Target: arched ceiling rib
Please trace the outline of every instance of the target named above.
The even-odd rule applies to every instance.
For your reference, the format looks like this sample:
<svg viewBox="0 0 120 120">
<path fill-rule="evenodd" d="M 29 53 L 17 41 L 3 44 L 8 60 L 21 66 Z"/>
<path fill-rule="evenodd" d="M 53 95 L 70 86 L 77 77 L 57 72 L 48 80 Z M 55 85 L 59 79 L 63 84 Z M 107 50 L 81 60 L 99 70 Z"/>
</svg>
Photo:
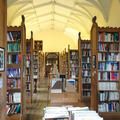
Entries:
<svg viewBox="0 0 120 120">
<path fill-rule="evenodd" d="M 8 25 L 12 25 L 17 22 L 18 19 L 16 19 L 22 15 L 22 14 L 25 15 L 26 19 L 26 28 L 27 26 L 30 30 L 32 28 L 41 30 L 43 29 L 47 29 L 47 26 L 53 28 L 58 28 L 58 25 L 63 32 L 66 27 L 71 27 L 76 29 L 77 30 L 85 30 L 87 34 L 89 30 L 89 26 L 91 22 L 91 20 L 94 15 L 98 15 L 104 19 L 103 21 L 107 22 L 109 18 L 109 13 L 112 1 L 113 0 L 68 0 L 70 1 L 64 0 L 10 0 L 6 1 L 8 2 Z M 35 28 L 34 26 L 35 24 Z"/>
</svg>

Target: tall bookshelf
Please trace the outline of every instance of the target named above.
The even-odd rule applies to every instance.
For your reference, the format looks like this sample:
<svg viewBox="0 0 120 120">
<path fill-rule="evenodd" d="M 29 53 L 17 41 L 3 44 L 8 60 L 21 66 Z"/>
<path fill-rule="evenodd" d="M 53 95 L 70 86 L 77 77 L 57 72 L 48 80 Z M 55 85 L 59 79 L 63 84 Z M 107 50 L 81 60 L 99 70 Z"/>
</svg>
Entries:
<svg viewBox="0 0 120 120">
<path fill-rule="evenodd" d="M 37 82 L 39 78 L 39 75 L 38 68 L 39 70 L 38 65 L 38 59 L 39 61 L 38 56 L 38 51 L 34 49 L 33 52 L 33 74 L 34 88 L 34 93 L 38 92 L 37 91 Z"/>
<path fill-rule="evenodd" d="M 68 79 L 73 78 L 71 79 L 75 79 L 76 83 L 77 92 L 79 87 L 79 85 L 78 87 L 79 75 L 79 59 L 78 61 L 79 57 L 79 54 L 77 49 L 70 49 L 70 47 L 68 44 Z"/>
<path fill-rule="evenodd" d="M 1 72 L 0 70 L 0 120 L 4 120 L 6 119 L 6 67 L 7 69 L 6 63 L 7 59 L 5 58 L 7 58 L 6 51 L 7 46 L 6 48 L 6 43 L 7 35 L 6 37 L 7 29 L 7 18 L 6 20 L 7 16 L 7 0 L 0 0 L 0 48 L 3 48 L 5 51 L 5 56 L 4 60 L 5 60 L 5 65 L 4 62 L 1 58 L 2 57 L 1 55 L 1 51 L 0 54 L 0 62 L 1 64 L 1 61 L 5 66 L 4 67 L 5 69 L 1 70 L 1 69 L 2 66 L 0 64 L 0 68 Z"/>
<path fill-rule="evenodd" d="M 91 100 L 91 109 L 93 109 L 99 112 L 99 114 L 105 118 L 112 118 L 114 119 L 119 118 L 120 120 L 120 75 L 120 51 L 120 28 L 100 27 L 97 25 L 96 20 L 96 15 L 92 20 L 93 24 L 91 30 L 91 39 L 92 57 L 92 67 L 91 74 L 92 79 Z"/>
<path fill-rule="evenodd" d="M 68 79 L 68 71 L 69 73 L 68 68 L 68 51 L 67 53 L 65 48 L 64 58 L 64 62 L 65 72 L 66 79 Z"/>
<path fill-rule="evenodd" d="M 39 65 L 40 67 L 39 55 L 39 51 L 40 53 L 43 49 L 43 41 L 41 40 L 35 40 L 34 43 L 33 56 L 33 74 L 34 88 L 34 93 L 38 92 L 37 91 L 37 87 L 40 77 L 40 72 L 39 71 L 40 69 Z"/>
<path fill-rule="evenodd" d="M 59 52 L 46 52 L 45 55 L 45 66 L 46 76 L 48 77 L 50 72 L 53 67 L 54 64 L 56 64 L 59 72 Z"/>
<path fill-rule="evenodd" d="M 63 52 L 59 53 L 59 71 L 62 75 L 63 71 Z"/>
<path fill-rule="evenodd" d="M 39 82 L 43 80 L 44 76 L 44 68 L 45 70 L 44 63 L 45 65 L 44 60 L 44 53 L 41 51 L 39 51 L 38 55 L 39 59 L 39 63 L 38 61 L 39 67 Z"/>
<path fill-rule="evenodd" d="M 32 65 L 33 59 L 33 33 L 31 30 L 31 38 L 30 39 L 26 39 L 26 101 L 27 103 L 31 103 L 32 102 L 33 88 L 33 63 Z"/>
<path fill-rule="evenodd" d="M 21 26 L 17 27 L 16 26 L 14 27 L 11 26 L 7 28 L 7 118 L 5 119 L 10 120 L 21 120 L 22 116 L 23 117 L 25 110 L 25 75 L 25 66 L 26 46 L 26 38 L 25 34 L 26 32 L 25 27 L 25 23 L 24 25 L 25 19 L 23 15 L 22 14 L 22 19 Z"/>
<path fill-rule="evenodd" d="M 65 74 L 66 79 L 68 79 L 68 52 L 66 52 L 66 48 L 63 52 L 62 59 L 62 65 L 63 63 L 62 68 L 62 73 Z"/>
<path fill-rule="evenodd" d="M 78 74 L 82 74 L 79 76 L 80 81 L 80 85 L 81 91 L 80 89 L 81 98 L 82 102 L 90 104 L 91 88 L 91 41 L 89 40 L 82 40 L 80 36 L 80 32 L 79 35 L 79 42 L 77 43 L 79 43 L 78 47 L 79 45 L 78 49 L 79 47 L 79 52 L 80 56 L 79 54 L 80 66 L 80 72 L 82 72 Z"/>
</svg>

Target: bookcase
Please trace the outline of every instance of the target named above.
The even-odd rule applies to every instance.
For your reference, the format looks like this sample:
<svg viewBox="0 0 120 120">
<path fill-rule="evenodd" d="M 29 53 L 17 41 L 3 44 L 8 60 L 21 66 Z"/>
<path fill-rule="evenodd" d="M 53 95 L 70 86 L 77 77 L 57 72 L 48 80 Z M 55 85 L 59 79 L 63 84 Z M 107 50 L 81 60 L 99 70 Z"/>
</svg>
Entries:
<svg viewBox="0 0 120 120">
<path fill-rule="evenodd" d="M 37 82 L 39 78 L 39 74 L 38 69 L 39 71 L 38 60 L 39 62 L 38 55 L 39 51 L 38 51 L 34 49 L 33 50 L 33 74 L 34 88 L 34 93 L 38 92 L 37 91 Z"/>
<path fill-rule="evenodd" d="M 7 59 L 6 51 L 7 46 L 6 48 L 6 43 L 7 35 L 6 37 L 7 29 L 7 19 L 6 21 L 7 13 L 7 0 L 0 0 L 0 120 L 5 120 L 6 118 L 6 60 L 7 62 L 6 57 Z M 1 49 L 4 50 L 5 50 L 2 54 Z M 5 56 L 4 54 L 5 52 Z M 5 61 L 5 65 L 4 63 Z"/>
<path fill-rule="evenodd" d="M 35 40 L 34 43 L 33 56 L 33 74 L 34 88 L 34 93 L 38 92 L 37 91 L 37 87 L 40 77 L 40 58 L 41 58 L 39 53 L 42 51 L 43 47 L 43 41 L 41 40 Z"/>
<path fill-rule="evenodd" d="M 37 51 L 42 51 L 43 49 L 43 41 L 41 40 L 35 40 L 34 43 L 34 49 L 39 50 Z"/>
<path fill-rule="evenodd" d="M 76 83 L 77 93 L 78 91 L 79 87 L 79 83 L 78 85 L 79 81 L 78 83 L 79 79 L 79 53 L 77 49 L 70 49 L 70 47 L 68 44 L 68 79 L 72 78 L 75 79 Z"/>
<path fill-rule="evenodd" d="M 26 37 L 25 32 L 26 34 L 25 23 L 25 19 L 23 15 L 22 14 L 22 19 L 21 26 L 17 27 L 18 26 L 13 27 L 11 26 L 7 28 L 7 107 L 7 120 L 21 120 L 25 112 L 25 80 L 26 82 L 25 73 L 25 65 L 26 47 Z"/>
<path fill-rule="evenodd" d="M 65 74 L 65 71 L 66 67 L 65 69 L 66 64 L 65 59 L 66 61 L 65 56 L 65 50 L 59 54 L 59 70 L 60 74 Z"/>
<path fill-rule="evenodd" d="M 40 82 L 40 81 L 44 79 L 44 74 L 45 66 L 44 53 L 41 51 L 39 51 L 38 56 L 39 62 L 38 60 L 39 71 L 38 69 L 39 73 L 39 84 Z"/>
<path fill-rule="evenodd" d="M 62 52 L 60 53 L 59 54 L 59 71 L 61 74 L 64 73 L 63 70 L 63 52 Z"/>
<path fill-rule="evenodd" d="M 80 32 L 79 34 L 79 39 L 77 40 L 79 40 L 78 44 L 80 45 L 78 45 L 79 51 L 79 58 L 80 62 L 79 60 L 80 68 L 79 66 L 80 70 L 79 77 L 80 81 L 79 79 L 80 84 L 80 88 L 81 88 L 80 92 L 81 96 L 80 94 L 82 102 L 86 103 L 86 102 L 90 104 L 91 88 L 91 40 L 82 40 L 80 36 Z"/>
<path fill-rule="evenodd" d="M 30 39 L 26 39 L 26 101 L 27 103 L 31 103 L 32 102 L 33 88 L 33 63 L 32 65 L 33 61 L 33 33 L 31 30 L 31 38 Z"/>
<path fill-rule="evenodd" d="M 92 81 L 91 86 L 92 84 L 91 95 L 91 109 L 93 109 L 99 112 L 99 114 L 105 118 L 112 118 L 114 119 L 119 118 L 120 120 L 120 75 L 120 51 L 120 28 L 104 27 L 99 27 L 96 22 L 96 15 L 92 20 L 93 24 L 91 30 L 91 44 L 92 52 L 91 50 L 92 56 L 92 64 L 91 75 Z"/>
<path fill-rule="evenodd" d="M 59 52 L 46 52 L 45 55 L 45 66 L 46 76 L 48 77 L 50 72 L 53 67 L 54 64 L 56 64 L 59 72 Z"/>
</svg>

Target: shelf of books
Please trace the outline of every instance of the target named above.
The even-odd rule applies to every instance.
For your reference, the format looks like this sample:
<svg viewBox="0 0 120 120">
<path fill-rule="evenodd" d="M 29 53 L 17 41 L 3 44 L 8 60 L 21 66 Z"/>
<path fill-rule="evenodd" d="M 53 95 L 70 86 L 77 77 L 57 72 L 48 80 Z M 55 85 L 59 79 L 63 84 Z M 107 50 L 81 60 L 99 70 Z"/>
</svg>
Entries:
<svg viewBox="0 0 120 120">
<path fill-rule="evenodd" d="M 62 73 L 65 74 L 66 80 L 68 77 L 68 53 L 66 52 L 66 48 L 63 52 L 62 57 Z"/>
<path fill-rule="evenodd" d="M 38 62 L 39 66 L 39 84 L 44 78 L 44 72 L 45 67 L 44 63 L 45 65 L 44 60 L 44 53 L 41 51 L 40 50 L 38 54 L 39 60 Z"/>
<path fill-rule="evenodd" d="M 61 73 L 62 75 L 63 71 L 63 52 L 62 52 L 60 53 L 59 54 L 59 73 Z"/>
<path fill-rule="evenodd" d="M 38 66 L 39 68 L 38 63 L 39 59 L 38 58 L 38 51 L 34 49 L 33 52 L 33 74 L 34 88 L 34 93 L 38 92 L 37 91 L 37 82 L 39 78 L 39 73 L 38 70 L 39 70 Z"/>
<path fill-rule="evenodd" d="M 105 27 L 107 28 L 101 27 L 99 27 L 96 22 L 96 16 L 92 19 L 93 23 L 91 31 L 91 35 L 92 59 L 92 69 L 91 74 L 92 79 L 91 100 L 91 109 L 94 109 L 99 112 L 99 114 L 105 118 L 114 118 L 112 119 L 119 118 L 120 120 L 120 75 L 119 77 L 120 73 L 120 28 L 113 28 Z"/>
<path fill-rule="evenodd" d="M 37 51 L 42 51 L 43 49 L 43 41 L 41 40 L 35 40 L 34 43 L 34 49 L 39 50 Z"/>
<path fill-rule="evenodd" d="M 81 37 L 80 39 L 80 43 L 79 41 L 80 45 L 80 51 L 78 52 L 82 52 L 79 54 L 81 55 L 80 58 L 81 62 L 80 60 L 81 63 L 79 64 L 81 65 L 80 70 L 81 68 L 80 72 L 81 70 L 80 83 L 82 84 L 81 87 L 81 93 L 82 101 L 85 102 L 89 102 L 90 104 L 91 89 L 91 41 L 89 40 L 81 40 Z"/>
<path fill-rule="evenodd" d="M 32 64 L 33 58 L 33 33 L 31 30 L 31 38 L 30 39 L 26 39 L 26 101 L 27 103 L 31 103 L 32 102 L 33 88 L 33 79 L 32 81 L 33 77 L 33 68 Z"/>
<path fill-rule="evenodd" d="M 11 26 L 7 28 L 7 118 L 5 119 L 10 120 L 21 120 L 25 111 L 25 79 L 24 77 L 25 71 L 24 67 L 25 63 L 25 55 L 26 51 L 25 49 L 26 45 L 25 44 L 26 40 L 25 37 L 25 33 L 24 16 L 22 16 L 22 21 L 21 26 L 17 27 L 11 27 Z"/>
<path fill-rule="evenodd" d="M 40 74 L 39 70 L 40 70 L 39 64 L 40 66 L 39 62 L 40 64 L 39 57 L 39 52 L 42 51 L 43 47 L 43 41 L 41 40 L 35 40 L 34 43 L 33 56 L 33 74 L 34 88 L 34 93 L 38 92 L 37 91 L 37 87 L 39 80 Z"/>
<path fill-rule="evenodd" d="M 66 63 L 65 58 L 65 49 L 63 52 L 59 54 L 59 73 L 61 74 L 65 74 L 66 65 L 65 61 Z"/>
<path fill-rule="evenodd" d="M 64 57 L 64 61 L 65 65 L 64 63 L 65 70 L 65 74 L 67 80 L 68 78 L 68 51 L 67 53 L 65 49 Z"/>
<path fill-rule="evenodd" d="M 0 3 L 0 120 L 5 120 L 6 118 L 6 67 L 7 69 L 6 65 L 7 59 L 6 59 L 7 57 L 6 52 L 6 48 L 7 48 L 6 46 L 7 36 L 6 32 L 7 34 L 7 17 L 6 19 L 7 15 L 7 0 L 1 0 Z"/>
<path fill-rule="evenodd" d="M 76 83 L 76 89 L 78 92 L 78 87 L 79 73 L 79 63 L 78 58 L 79 60 L 78 52 L 77 48 L 76 50 L 74 49 L 70 49 L 70 46 L 68 46 L 68 79 L 71 79 L 69 78 L 74 79 L 75 79 Z"/>
</svg>

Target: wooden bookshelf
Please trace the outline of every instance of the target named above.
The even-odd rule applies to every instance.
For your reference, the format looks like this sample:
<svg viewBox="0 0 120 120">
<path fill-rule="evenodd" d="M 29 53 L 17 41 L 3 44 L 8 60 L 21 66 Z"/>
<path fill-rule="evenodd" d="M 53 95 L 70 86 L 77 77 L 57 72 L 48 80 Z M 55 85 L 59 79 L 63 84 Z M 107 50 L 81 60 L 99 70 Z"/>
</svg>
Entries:
<svg viewBox="0 0 120 120">
<path fill-rule="evenodd" d="M 37 91 L 37 82 L 39 78 L 39 74 L 38 69 L 39 71 L 38 64 L 38 60 L 39 62 L 38 55 L 38 51 L 34 49 L 33 52 L 33 74 L 34 88 L 34 93 L 38 92 Z"/>
<path fill-rule="evenodd" d="M 7 18 L 6 20 L 7 16 L 7 0 L 1 0 L 0 3 L 0 48 L 3 48 L 5 51 L 5 70 L 1 71 L 0 72 L 0 120 L 5 120 L 6 118 L 6 70 L 7 66 L 6 65 L 7 60 L 6 57 L 7 59 L 6 50 L 7 46 L 6 48 L 6 43 L 7 35 L 6 37 L 7 29 Z M 0 64 L 0 69 L 1 67 L 1 66 Z M 1 57 L 1 52 L 0 55 Z M 1 59 L 0 62 L 1 63 Z"/>
<path fill-rule="evenodd" d="M 34 43 L 34 49 L 39 50 L 37 51 L 42 51 L 43 49 L 43 41 L 41 40 L 35 40 Z"/>
<path fill-rule="evenodd" d="M 38 63 L 39 65 L 39 84 L 44 78 L 44 72 L 45 66 L 44 68 L 45 63 L 44 58 L 44 53 L 41 51 L 39 51 L 38 55 L 39 59 L 38 57 L 39 61 Z"/>
<path fill-rule="evenodd" d="M 63 70 L 63 52 L 59 53 L 59 73 L 62 73 L 60 74 L 64 73 Z"/>
<path fill-rule="evenodd" d="M 33 55 L 33 74 L 34 88 L 34 93 L 38 92 L 37 91 L 37 87 L 40 79 L 40 60 L 41 56 L 40 58 L 40 53 L 43 49 L 43 41 L 41 40 L 34 40 L 34 44 Z"/>
<path fill-rule="evenodd" d="M 91 30 L 91 35 L 92 61 L 92 66 L 91 73 L 92 81 L 91 86 L 92 84 L 91 95 L 91 109 L 98 111 L 100 115 L 104 118 L 108 118 L 113 119 L 119 118 L 120 119 L 120 79 L 119 74 L 120 76 L 120 55 L 119 57 L 120 51 L 119 45 L 120 43 L 120 28 L 100 27 L 97 25 L 96 20 L 96 15 L 92 20 L 93 24 Z"/>
<path fill-rule="evenodd" d="M 60 70 L 60 73 L 65 74 L 67 80 L 68 76 L 68 53 L 66 52 L 66 48 L 61 54 L 60 61 L 60 66 L 59 64 L 60 68 L 59 66 Z"/>
<path fill-rule="evenodd" d="M 52 69 L 54 64 L 57 64 L 58 72 L 59 70 L 59 52 L 46 52 L 45 55 L 45 66 L 46 76 L 48 77 L 50 73 L 51 69 Z"/>
<path fill-rule="evenodd" d="M 24 25 L 25 19 L 23 15 L 22 14 L 22 19 L 21 26 L 17 27 L 18 26 L 13 27 L 11 26 L 7 28 L 7 63 L 7 118 L 5 119 L 10 120 L 21 120 L 25 112 L 25 76 L 24 78 L 25 72 L 25 65 L 26 47 L 26 39 L 25 32 L 26 34 L 25 23 Z"/>
<path fill-rule="evenodd" d="M 30 39 L 26 39 L 26 103 L 32 103 L 33 89 L 33 63 L 32 65 L 33 59 L 33 33 L 31 30 L 31 38 Z"/>
<path fill-rule="evenodd" d="M 75 79 L 76 83 L 76 87 L 78 89 L 76 89 L 78 93 L 79 85 L 78 87 L 79 75 L 79 59 L 78 61 L 79 57 L 79 54 L 77 49 L 70 49 L 70 47 L 68 44 L 68 68 L 67 66 L 68 70 L 68 79 L 73 78 L 71 79 Z"/>
<path fill-rule="evenodd" d="M 79 45 L 78 44 L 79 51 L 80 69 L 79 77 L 80 81 L 79 79 L 80 85 L 79 85 L 81 89 L 80 91 L 81 101 L 82 102 L 87 103 L 87 105 L 90 104 L 91 88 L 91 41 L 89 40 L 82 40 L 80 36 L 80 32 L 79 35 L 78 43 Z"/>
</svg>

